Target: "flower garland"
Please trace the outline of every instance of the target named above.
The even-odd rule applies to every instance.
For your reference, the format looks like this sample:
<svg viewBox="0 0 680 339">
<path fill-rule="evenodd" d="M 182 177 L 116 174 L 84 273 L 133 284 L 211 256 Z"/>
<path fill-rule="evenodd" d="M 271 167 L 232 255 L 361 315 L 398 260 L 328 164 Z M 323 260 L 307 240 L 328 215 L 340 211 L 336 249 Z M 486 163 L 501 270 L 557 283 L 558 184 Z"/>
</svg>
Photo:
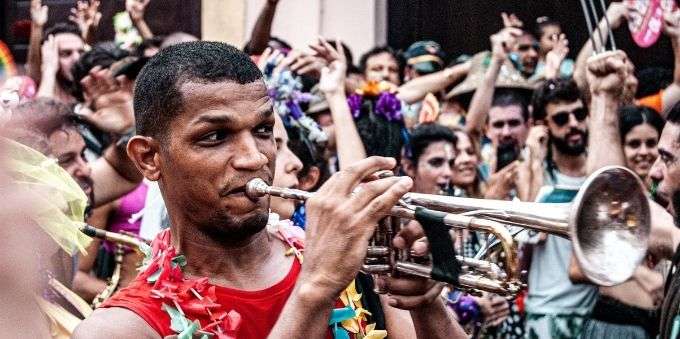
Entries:
<svg viewBox="0 0 680 339">
<path fill-rule="evenodd" d="M 373 113 L 384 118 L 388 121 L 402 121 L 403 118 L 401 101 L 396 96 L 396 87 L 390 83 L 384 81 L 380 82 L 372 81 L 368 81 L 352 95 L 348 97 L 347 101 L 354 118 L 359 118 L 363 112 Z"/>
<path fill-rule="evenodd" d="M 313 119 L 305 115 L 300 106 L 301 103 L 308 103 L 315 97 L 311 94 L 306 92 L 302 92 L 303 86 L 299 77 L 294 76 L 290 70 L 284 70 L 280 72 L 274 72 L 274 68 L 268 65 L 265 70 L 264 74 L 268 89 L 268 94 L 274 102 L 275 111 L 282 117 L 285 125 L 294 125 L 308 132 L 307 138 L 311 141 L 324 146 L 329 137 L 320 128 Z"/>
<path fill-rule="evenodd" d="M 162 308 L 170 317 L 170 327 L 180 339 L 202 338 L 235 339 L 243 320 L 240 314 L 234 310 L 226 311 L 220 310 L 221 306 L 217 301 L 216 287 L 208 282 L 208 278 L 184 278 L 183 268 L 186 264 L 186 258 L 177 252 L 171 244 L 169 230 L 163 230 L 154 241 L 150 249 L 145 249 L 145 258 L 141 270 L 140 278 L 153 285 L 151 290 L 152 298 L 162 299 Z M 329 325 L 335 339 L 349 339 L 349 333 L 353 333 L 357 339 L 384 339 L 387 331 L 375 330 L 375 324 L 365 325 L 369 314 L 361 305 L 361 294 L 357 293 L 355 285 L 353 281 L 341 294 L 340 299 L 345 306 L 332 310 Z M 302 254 L 304 250 L 304 231 L 287 220 L 280 220 L 276 214 L 270 214 L 267 230 L 290 246 L 287 254 L 296 256 L 301 264 L 303 259 Z M 196 318 L 207 316 L 211 321 L 203 326 Z"/>
</svg>

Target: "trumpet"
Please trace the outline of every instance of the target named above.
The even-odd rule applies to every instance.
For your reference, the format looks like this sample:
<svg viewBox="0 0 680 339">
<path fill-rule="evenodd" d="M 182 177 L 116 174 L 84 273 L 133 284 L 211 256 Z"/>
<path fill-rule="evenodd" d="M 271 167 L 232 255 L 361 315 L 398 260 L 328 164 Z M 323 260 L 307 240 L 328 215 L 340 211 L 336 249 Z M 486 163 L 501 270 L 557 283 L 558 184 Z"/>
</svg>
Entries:
<svg viewBox="0 0 680 339">
<path fill-rule="evenodd" d="M 367 250 L 367 255 L 361 269 L 363 273 L 380 275 L 395 274 L 404 274 L 428 278 L 451 283 L 464 289 L 489 291 L 501 295 L 512 296 L 519 292 L 523 286 L 519 276 L 517 252 L 514 240 L 504 225 L 496 221 L 465 215 L 438 212 L 401 202 L 399 206 L 392 207 L 385 223 L 381 223 L 376 230 Z M 421 221 L 420 215 L 438 218 L 445 227 L 437 230 L 441 231 L 436 238 L 440 240 L 447 239 L 449 244 L 430 241 L 430 248 L 440 246 L 441 252 L 451 253 L 453 257 L 440 258 L 439 263 L 435 262 L 433 267 L 411 261 L 410 253 L 393 249 L 391 245 L 392 238 L 398 230 L 400 222 L 392 218 L 401 218 Z M 477 259 L 455 255 L 448 232 L 449 228 L 464 229 L 472 229 L 492 234 L 498 239 L 505 253 L 505 270 L 500 269 L 495 263 Z M 246 195 L 255 198 L 267 195 L 300 201 L 304 201 L 311 197 L 314 193 L 299 190 L 269 186 L 262 179 L 256 178 L 246 184 Z M 375 293 L 386 293 L 376 288 Z"/>
<path fill-rule="evenodd" d="M 453 254 L 447 260 L 456 264 L 463 271 L 458 277 L 440 276 L 436 261 L 432 267 L 410 261 L 409 254 L 391 248 L 392 236 L 398 231 L 394 226 L 394 222 L 379 225 L 369 245 L 362 271 L 371 274 L 408 274 L 447 282 L 464 289 L 485 291 L 508 296 L 516 294 L 524 286 L 521 282 L 515 242 L 507 226 L 512 226 L 549 233 L 571 239 L 576 260 L 586 277 L 598 285 L 607 286 L 618 284 L 629 278 L 645 256 L 650 229 L 650 209 L 643 185 L 638 177 L 628 169 L 616 165 L 599 169 L 586 180 L 570 204 L 532 203 L 451 197 L 435 195 L 408 193 L 389 211 L 389 216 L 393 217 L 419 220 L 418 215 L 424 212 L 440 217 L 450 245 L 449 229 L 467 229 L 486 232 L 494 237 L 505 253 L 504 271 L 492 262 Z M 246 185 L 246 194 L 253 198 L 268 195 L 303 201 L 312 196 L 310 192 L 269 186 L 262 179 L 253 179 Z M 431 250 L 437 242 L 433 237 L 430 241 Z"/>
<path fill-rule="evenodd" d="M 626 168 L 618 166 L 610 166 L 602 168 L 589 176 L 579 190 L 571 203 L 539 203 L 465 198 L 408 193 L 402 199 L 408 203 L 450 213 L 463 213 L 525 229 L 544 232 L 570 239 L 576 260 L 586 277 L 595 284 L 602 286 L 613 286 L 626 281 L 645 257 L 651 222 L 650 209 L 644 186 L 636 174 Z"/>
</svg>

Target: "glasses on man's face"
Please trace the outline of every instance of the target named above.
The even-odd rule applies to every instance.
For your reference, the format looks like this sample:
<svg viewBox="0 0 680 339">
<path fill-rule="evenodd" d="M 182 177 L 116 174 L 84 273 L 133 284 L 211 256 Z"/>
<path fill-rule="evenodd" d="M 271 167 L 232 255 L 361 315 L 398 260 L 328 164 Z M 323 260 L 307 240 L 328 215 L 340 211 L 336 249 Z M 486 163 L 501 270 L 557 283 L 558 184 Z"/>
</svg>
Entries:
<svg viewBox="0 0 680 339">
<path fill-rule="evenodd" d="M 523 122 L 519 119 L 511 119 L 507 120 L 498 120 L 491 123 L 492 128 L 497 129 L 502 129 L 507 124 L 509 128 L 514 128 L 519 127 L 522 123 Z"/>
<path fill-rule="evenodd" d="M 551 116 L 552 121 L 559 127 L 566 125 L 569 121 L 571 115 L 573 115 L 578 122 L 584 121 L 588 114 L 588 111 L 584 108 L 578 108 L 569 112 L 563 111 L 555 114 Z"/>
<path fill-rule="evenodd" d="M 518 47 L 517 47 L 520 52 L 525 52 L 529 50 L 529 49 L 533 49 L 535 51 L 539 51 L 540 45 L 537 43 L 533 43 L 535 44 L 519 44 Z"/>
</svg>

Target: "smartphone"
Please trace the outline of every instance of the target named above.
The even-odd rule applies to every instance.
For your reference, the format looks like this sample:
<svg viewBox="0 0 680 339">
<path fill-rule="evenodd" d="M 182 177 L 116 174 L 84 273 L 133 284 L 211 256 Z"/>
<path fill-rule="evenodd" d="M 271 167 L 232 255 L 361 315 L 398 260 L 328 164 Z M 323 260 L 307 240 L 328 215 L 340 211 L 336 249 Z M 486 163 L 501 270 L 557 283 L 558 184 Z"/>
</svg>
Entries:
<svg viewBox="0 0 680 339">
<path fill-rule="evenodd" d="M 517 144 L 511 143 L 501 143 L 497 148 L 496 161 L 497 159 L 496 173 L 511 163 L 519 158 L 519 148 Z"/>
</svg>

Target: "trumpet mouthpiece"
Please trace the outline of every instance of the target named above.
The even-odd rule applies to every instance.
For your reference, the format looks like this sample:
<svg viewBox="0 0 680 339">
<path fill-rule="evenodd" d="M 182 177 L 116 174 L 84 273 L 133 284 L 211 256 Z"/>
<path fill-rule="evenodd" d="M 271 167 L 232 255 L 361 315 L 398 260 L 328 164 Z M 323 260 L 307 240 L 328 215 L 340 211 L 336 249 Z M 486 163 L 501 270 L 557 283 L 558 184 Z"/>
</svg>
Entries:
<svg viewBox="0 0 680 339">
<path fill-rule="evenodd" d="M 268 186 L 262 178 L 256 178 L 251 180 L 246 184 L 245 191 L 246 195 L 251 198 L 257 198 L 262 197 L 268 194 L 269 188 L 269 184 Z"/>
</svg>

